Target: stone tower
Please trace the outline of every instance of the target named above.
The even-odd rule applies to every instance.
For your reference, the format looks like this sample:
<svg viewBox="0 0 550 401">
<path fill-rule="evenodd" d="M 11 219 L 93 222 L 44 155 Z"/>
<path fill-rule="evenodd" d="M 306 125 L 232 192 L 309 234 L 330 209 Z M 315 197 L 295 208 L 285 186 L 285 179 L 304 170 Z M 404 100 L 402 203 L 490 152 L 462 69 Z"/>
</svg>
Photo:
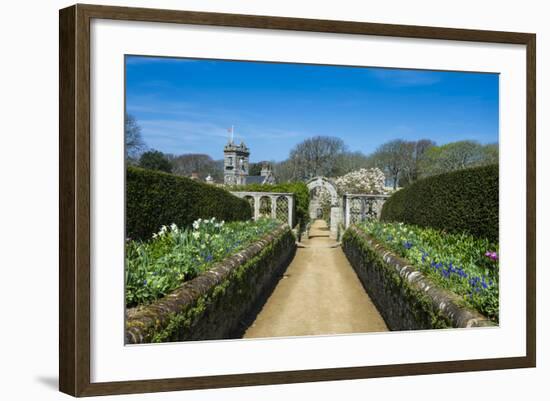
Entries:
<svg viewBox="0 0 550 401">
<path fill-rule="evenodd" d="M 250 152 L 246 145 L 241 141 L 240 145 L 235 144 L 231 138 L 224 148 L 224 184 L 231 185 L 245 185 L 249 167 L 249 158 Z"/>
<path fill-rule="evenodd" d="M 270 165 L 266 162 L 265 161 L 262 165 L 261 169 L 261 173 L 259 174 L 263 177 L 266 177 L 270 175 L 271 173 L 271 169 Z"/>
</svg>

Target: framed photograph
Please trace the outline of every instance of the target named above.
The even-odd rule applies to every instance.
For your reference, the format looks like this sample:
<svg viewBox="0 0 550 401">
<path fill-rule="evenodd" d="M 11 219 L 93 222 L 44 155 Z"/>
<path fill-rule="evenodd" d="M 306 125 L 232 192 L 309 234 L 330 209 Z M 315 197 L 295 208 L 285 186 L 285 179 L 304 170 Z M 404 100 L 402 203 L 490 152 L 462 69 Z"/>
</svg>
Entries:
<svg viewBox="0 0 550 401">
<path fill-rule="evenodd" d="M 60 391 L 75 396 L 85 396 L 534 367 L 536 362 L 535 251 L 535 34 L 87 5 L 77 5 L 60 10 Z"/>
</svg>

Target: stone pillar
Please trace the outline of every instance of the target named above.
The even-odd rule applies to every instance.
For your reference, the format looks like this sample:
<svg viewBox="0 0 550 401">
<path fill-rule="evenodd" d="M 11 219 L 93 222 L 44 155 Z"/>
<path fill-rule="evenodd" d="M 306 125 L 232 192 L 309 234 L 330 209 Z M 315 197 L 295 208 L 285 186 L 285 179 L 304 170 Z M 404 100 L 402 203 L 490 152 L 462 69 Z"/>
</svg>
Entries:
<svg viewBox="0 0 550 401">
<path fill-rule="evenodd" d="M 294 224 L 294 218 L 293 220 L 294 214 L 294 196 L 286 196 L 286 198 L 288 202 L 288 223 L 291 228 L 293 228 Z"/>
<path fill-rule="evenodd" d="M 335 239 L 337 239 L 338 233 L 338 225 L 340 221 L 341 216 L 340 209 L 337 205 L 332 205 L 331 207 L 330 224 L 330 238 Z"/>
<path fill-rule="evenodd" d="M 345 228 L 347 229 L 349 227 L 351 218 L 351 199 L 347 196 L 344 197 L 345 207 Z"/>
<path fill-rule="evenodd" d="M 257 221 L 260 215 L 260 196 L 254 195 L 254 220 Z"/>
</svg>

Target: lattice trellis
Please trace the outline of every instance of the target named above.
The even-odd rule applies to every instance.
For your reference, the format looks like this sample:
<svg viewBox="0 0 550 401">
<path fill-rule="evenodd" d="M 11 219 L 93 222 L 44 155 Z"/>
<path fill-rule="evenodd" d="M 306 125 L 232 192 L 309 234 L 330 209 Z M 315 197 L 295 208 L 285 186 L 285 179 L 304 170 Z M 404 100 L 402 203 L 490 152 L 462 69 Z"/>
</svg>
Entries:
<svg viewBox="0 0 550 401">
<path fill-rule="evenodd" d="M 285 222 L 288 220 L 288 210 L 289 204 L 288 200 L 286 196 L 281 196 L 276 199 L 276 219 L 280 221 Z"/>
<path fill-rule="evenodd" d="M 271 217 L 272 209 L 271 202 L 271 198 L 265 196 L 260 198 L 260 216 L 265 217 Z"/>
<path fill-rule="evenodd" d="M 377 218 L 379 207 L 380 201 L 376 199 L 363 197 L 357 197 L 346 200 L 350 203 L 350 224 L 355 224 L 364 221 L 368 219 L 372 219 Z"/>
</svg>

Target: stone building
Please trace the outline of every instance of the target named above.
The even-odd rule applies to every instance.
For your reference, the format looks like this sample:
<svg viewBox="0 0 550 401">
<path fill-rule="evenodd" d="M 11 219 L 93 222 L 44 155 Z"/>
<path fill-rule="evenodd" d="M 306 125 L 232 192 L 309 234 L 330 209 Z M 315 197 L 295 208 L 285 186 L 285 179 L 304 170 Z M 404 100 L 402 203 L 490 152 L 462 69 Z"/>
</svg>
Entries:
<svg viewBox="0 0 550 401">
<path fill-rule="evenodd" d="M 249 167 L 249 157 L 250 153 L 248 147 L 241 141 L 240 145 L 235 144 L 231 138 L 224 148 L 224 184 L 229 185 L 245 185 Z"/>
<path fill-rule="evenodd" d="M 229 139 L 228 143 L 224 147 L 224 184 L 229 185 L 244 185 L 256 183 L 257 184 L 271 184 L 275 183 L 275 179 L 270 167 L 266 162 L 262 167 L 260 176 L 249 176 L 249 161 L 250 151 L 243 141 L 238 145 L 233 142 L 233 139 Z"/>
</svg>

